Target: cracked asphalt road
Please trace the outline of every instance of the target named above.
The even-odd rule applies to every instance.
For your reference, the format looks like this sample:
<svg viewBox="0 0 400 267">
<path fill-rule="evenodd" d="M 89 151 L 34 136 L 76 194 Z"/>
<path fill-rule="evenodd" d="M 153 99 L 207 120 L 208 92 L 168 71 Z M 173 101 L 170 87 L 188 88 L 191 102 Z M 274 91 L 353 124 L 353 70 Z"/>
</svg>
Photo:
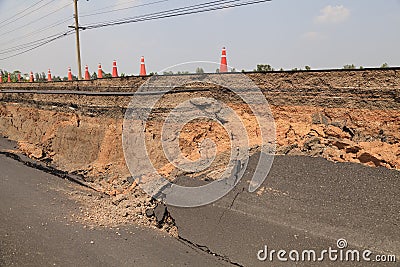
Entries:
<svg viewBox="0 0 400 267">
<path fill-rule="evenodd" d="M 368 263 L 368 266 L 397 266 L 400 259 L 400 172 L 383 168 L 370 168 L 360 164 L 331 162 L 324 159 L 301 156 L 276 156 L 269 175 L 261 187 L 264 191 L 257 194 L 248 192 L 248 184 L 256 164 L 257 156 L 252 156 L 249 162 L 249 167 L 241 181 L 230 193 L 213 204 L 196 208 L 182 208 L 168 207 L 178 227 L 180 236 L 216 252 L 232 261 L 244 266 L 292 266 L 294 262 L 279 263 L 276 259 L 272 262 L 262 262 L 257 259 L 257 252 L 267 244 L 270 250 L 313 249 L 320 251 L 329 247 L 336 248 L 336 241 L 341 238 L 347 239 L 350 249 L 371 250 L 374 254 L 397 255 L 397 263 Z M 189 178 L 181 177 L 176 183 L 188 186 L 194 186 L 202 183 Z M 316 263 L 306 262 L 304 266 L 335 266 L 340 265 L 338 261 L 334 262 L 325 261 Z M 366 261 L 350 265 L 366 266 Z"/>
<path fill-rule="evenodd" d="M 0 154 L 0 266 L 173 266 L 221 266 L 228 265 L 226 262 L 163 233 L 155 230 L 137 226 L 124 226 L 119 229 L 113 228 L 97 228 L 91 229 L 79 223 L 69 221 L 70 213 L 78 210 L 78 204 L 67 198 L 65 192 L 60 192 L 56 189 L 62 188 L 66 190 L 80 190 L 81 187 L 63 179 L 26 166 L 21 163 Z"/>
<path fill-rule="evenodd" d="M 400 220 L 400 172 L 383 168 L 371 168 L 356 164 L 330 162 L 321 158 L 299 157 L 276 157 L 271 170 L 259 194 L 247 192 L 248 185 L 257 157 L 250 158 L 249 167 L 240 183 L 227 196 L 212 204 L 197 208 L 181 208 L 167 207 L 178 226 L 180 238 L 176 239 L 154 230 L 137 226 L 124 226 L 119 229 L 95 227 L 91 229 L 77 222 L 71 222 L 69 214 L 78 210 L 80 206 L 57 190 L 83 190 L 81 186 L 60 178 L 29 167 L 4 155 L 0 155 L 0 266 L 46 266 L 50 265 L 63 266 L 254 266 L 294 266 L 293 262 L 261 262 L 257 260 L 257 252 L 267 244 L 270 250 L 313 249 L 318 251 L 330 247 L 336 248 L 336 239 L 346 238 L 350 249 L 370 249 L 374 254 L 395 254 L 399 262 L 400 250 L 399 224 Z M 310 262 L 295 264 L 306 266 L 336 266 L 340 263 L 326 261 L 314 263 Z M 382 264 L 374 263 L 354 263 L 350 266 L 397 266 L 398 262 Z M 180 177 L 178 184 L 193 186 L 202 182 Z M 0 138 L 0 147 L 10 149 L 13 145 Z M 348 262 L 341 265 L 348 266 Z"/>
</svg>

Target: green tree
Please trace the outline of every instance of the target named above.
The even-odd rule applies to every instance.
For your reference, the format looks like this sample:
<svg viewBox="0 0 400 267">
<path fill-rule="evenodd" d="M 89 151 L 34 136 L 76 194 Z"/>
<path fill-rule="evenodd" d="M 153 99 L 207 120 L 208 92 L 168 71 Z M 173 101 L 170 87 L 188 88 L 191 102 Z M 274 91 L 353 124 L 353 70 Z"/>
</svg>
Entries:
<svg viewBox="0 0 400 267">
<path fill-rule="evenodd" d="M 385 63 L 381 65 L 381 68 L 389 68 L 389 65 L 386 63 Z"/>
<path fill-rule="evenodd" d="M 92 76 L 91 74 L 91 79 L 94 80 L 98 78 L 97 73 L 95 72 L 93 72 Z"/>
<path fill-rule="evenodd" d="M 45 73 L 46 72 L 42 72 L 40 75 L 39 79 L 37 80 L 42 82 L 47 81 L 47 77 Z"/>
<path fill-rule="evenodd" d="M 310 69 L 311 71 L 311 67 L 307 65 L 306 67 L 305 65 L 305 70 L 309 71 Z"/>
<path fill-rule="evenodd" d="M 343 68 L 344 69 L 355 69 L 356 68 L 354 64 L 349 65 L 351 64 L 346 64 L 348 65 L 344 65 Z"/>
<path fill-rule="evenodd" d="M 2 78 L 2 82 L 5 82 L 7 78 L 5 72 L 6 71 L 0 70 L 0 74 Z"/>
<path fill-rule="evenodd" d="M 274 69 L 270 66 L 272 65 L 266 64 L 257 64 L 257 68 L 253 71 L 262 72 L 267 72 L 274 71 Z"/>
<path fill-rule="evenodd" d="M 177 74 L 180 75 L 189 74 L 189 71 L 178 71 Z"/>
<path fill-rule="evenodd" d="M 12 76 L 11 74 L 12 80 L 13 82 L 17 82 L 18 80 L 18 75 L 21 75 L 21 72 L 19 70 L 15 70 L 14 72 L 13 70 Z"/>
<path fill-rule="evenodd" d="M 3 82 L 7 82 L 8 80 L 8 76 L 10 73 L 10 78 L 12 82 L 17 82 L 18 78 L 18 74 L 20 74 L 21 76 L 21 81 L 24 81 L 24 78 L 22 77 L 21 72 L 17 70 L 18 71 L 9 72 L 6 70 L 1 70 L 0 73 L 2 76 L 2 78 Z"/>
<path fill-rule="evenodd" d="M 198 74 L 203 74 L 204 72 L 203 68 L 199 67 L 197 67 L 195 72 Z"/>
</svg>

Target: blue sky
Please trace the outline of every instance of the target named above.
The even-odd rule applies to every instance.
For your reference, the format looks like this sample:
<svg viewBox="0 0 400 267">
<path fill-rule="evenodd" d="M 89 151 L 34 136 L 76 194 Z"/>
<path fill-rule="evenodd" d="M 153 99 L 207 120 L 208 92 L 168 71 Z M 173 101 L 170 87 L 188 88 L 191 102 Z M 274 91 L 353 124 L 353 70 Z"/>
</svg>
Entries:
<svg viewBox="0 0 400 267">
<path fill-rule="evenodd" d="M 238 70 L 253 70 L 257 64 L 269 64 L 278 69 L 304 68 L 307 64 L 314 69 L 339 68 L 346 64 L 368 67 L 377 67 L 387 62 L 390 66 L 400 66 L 400 0 L 375 1 L 355 0 L 344 1 L 306 0 L 301 1 L 273 0 L 265 3 L 219 11 L 105 28 L 81 32 L 82 65 L 88 65 L 91 72 L 96 71 L 98 63 L 102 63 L 104 71 L 111 72 L 112 60 L 117 60 L 119 73 L 139 74 L 140 56 L 145 56 L 147 70 L 155 72 L 176 64 L 192 61 L 219 61 L 222 46 L 227 46 L 228 64 Z M 0 51 L 60 32 L 68 30 L 67 26 L 72 24 L 73 5 L 71 0 L 57 0 L 42 8 L 11 23 L 2 22 L 40 0 L 0 0 L 0 47 Z M 41 72 L 51 68 L 54 74 L 65 76 L 70 65 L 77 74 L 74 34 L 30 52 L 16 57 L 0 61 L 0 69 Z M 197 3 L 207 2 L 207 0 L 172 0 L 152 5 L 92 16 L 86 15 L 154 2 L 154 0 L 92 0 L 86 1 L 80 0 L 79 4 L 81 25 L 134 16 Z M 50 25 L 67 18 L 71 20 L 44 31 Z M 56 13 L 34 21 L 58 9 Z"/>
</svg>

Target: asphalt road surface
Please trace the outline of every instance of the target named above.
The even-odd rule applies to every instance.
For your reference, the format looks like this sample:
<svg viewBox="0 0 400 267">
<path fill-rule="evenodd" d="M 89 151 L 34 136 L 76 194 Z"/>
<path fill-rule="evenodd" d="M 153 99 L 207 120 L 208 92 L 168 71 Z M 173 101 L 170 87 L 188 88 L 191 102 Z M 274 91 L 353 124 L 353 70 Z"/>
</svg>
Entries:
<svg viewBox="0 0 400 267">
<path fill-rule="evenodd" d="M 97 227 L 93 229 L 85 228 L 81 223 L 68 221 L 70 213 L 78 210 L 78 205 L 57 189 L 80 190 L 80 186 L 27 166 L 0 154 L 0 266 L 186 266 L 291 266 L 295 265 L 310 266 L 398 266 L 400 251 L 400 172 L 383 168 L 371 168 L 356 164 L 333 163 L 321 158 L 299 157 L 276 157 L 272 169 L 263 185 L 264 191 L 260 194 L 247 192 L 248 182 L 257 158 L 252 156 L 245 176 L 233 191 L 217 202 L 200 208 L 180 208 L 168 207 L 178 226 L 180 239 L 172 238 L 158 231 L 141 227 L 127 226 L 115 229 Z M 281 262 L 276 259 L 261 261 L 257 258 L 258 252 L 268 246 L 268 250 L 314 250 L 318 253 L 330 247 L 337 250 L 337 239 L 345 239 L 349 245 L 344 249 L 372 250 L 371 261 L 377 255 L 397 255 L 397 263 L 331 261 L 326 256 L 322 262 Z M 181 177 L 179 183 L 193 185 L 194 181 Z M 0 147 L 9 148 L 13 145 L 0 139 Z"/>
<path fill-rule="evenodd" d="M 256 155 L 249 160 L 249 167 L 241 181 L 227 196 L 210 205 L 197 208 L 169 208 L 172 216 L 177 224 L 180 236 L 228 258 L 233 262 L 246 266 L 291 266 L 295 263 L 306 266 L 349 266 L 399 266 L 400 256 L 400 172 L 383 168 L 371 168 L 359 164 L 330 162 L 322 158 L 315 158 L 300 156 L 276 156 L 270 172 L 262 186 L 264 190 L 260 195 L 248 192 L 248 183 L 258 160 Z M 276 257 L 271 261 L 260 261 L 256 254 L 267 245 L 270 250 L 306 250 L 313 249 L 319 252 L 330 247 L 337 249 L 338 239 L 345 239 L 348 245 L 344 252 L 350 249 L 369 250 L 373 251 L 370 262 L 361 261 L 357 262 L 330 261 L 326 256 L 323 262 L 279 262 Z M 375 257 L 381 255 L 397 255 L 397 263 L 376 262 Z M 194 186 L 193 180 L 182 177 L 178 183 L 189 186 Z"/>
<path fill-rule="evenodd" d="M 66 194 L 55 189 L 63 188 L 67 190 L 80 190 L 78 185 L 75 189 L 71 189 L 71 182 L 59 178 L 26 166 L 21 163 L 0 154 L 0 266 L 221 266 L 228 265 L 226 262 L 164 234 L 159 231 L 140 227 L 129 226 L 118 229 L 100 228 L 93 229 L 85 228 L 79 223 L 71 223 L 69 219 L 72 212 L 77 212 L 78 206 L 75 202 L 67 198 Z"/>
</svg>

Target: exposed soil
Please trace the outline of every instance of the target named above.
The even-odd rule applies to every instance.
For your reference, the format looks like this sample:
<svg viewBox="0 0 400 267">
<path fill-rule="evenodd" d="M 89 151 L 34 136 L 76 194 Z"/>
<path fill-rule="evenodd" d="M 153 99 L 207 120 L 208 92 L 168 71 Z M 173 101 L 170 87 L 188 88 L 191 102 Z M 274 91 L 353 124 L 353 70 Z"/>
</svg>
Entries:
<svg viewBox="0 0 400 267">
<path fill-rule="evenodd" d="M 133 221 L 144 225 L 161 227 L 172 234 L 176 232 L 172 219 L 166 216 L 164 223 L 157 223 L 156 215 L 146 216 L 146 211 L 154 209 L 157 204 L 143 193 L 132 178 L 126 166 L 122 148 L 122 127 L 125 110 L 130 100 L 130 96 L 79 96 L 73 95 L 0 93 L 0 134 L 18 142 L 20 151 L 32 158 L 42 161 L 68 173 L 83 175 L 88 183 L 98 190 L 99 194 L 78 194 L 70 196 L 82 202 L 83 210 L 77 217 L 87 223 L 105 225 Z M 369 70 L 365 71 L 247 74 L 261 88 L 269 103 L 276 124 L 277 154 L 316 156 L 339 162 L 355 162 L 373 167 L 380 166 L 400 170 L 400 70 Z M 247 130 L 252 151 L 257 151 L 260 144 L 259 129 L 253 115 L 244 104 L 228 91 L 196 83 L 195 88 L 207 89 L 190 92 L 184 91 L 166 95 L 154 110 L 154 115 L 145 127 L 148 152 L 157 169 L 172 180 L 179 175 L 188 174 L 177 169 L 169 163 L 162 151 L 160 133 L 163 121 L 168 112 L 182 101 L 195 97 L 213 97 L 223 101 L 239 114 Z M 198 145 L 208 137 L 217 144 L 217 157 L 211 168 L 201 173 L 210 179 L 216 179 L 226 164 L 231 147 L 227 133 L 217 123 L 198 119 L 187 124 L 179 137 L 179 144 L 184 155 L 193 161 L 199 157 Z M 123 79 L 102 80 L 82 83 L 57 83 L 56 89 L 80 90 L 119 91 L 134 90 L 144 82 L 144 78 L 131 77 Z M 23 90 L 50 88 L 52 84 L 19 85 Z"/>
<path fill-rule="evenodd" d="M 177 228 L 173 220 L 166 209 L 162 217 L 157 217 L 155 213 L 158 205 L 161 206 L 163 205 L 149 197 L 139 189 L 135 190 L 130 194 L 122 194 L 115 196 L 111 196 L 88 189 L 82 189 L 78 190 L 65 190 L 65 194 L 71 199 L 75 201 L 79 204 L 79 212 L 71 214 L 71 220 L 81 222 L 87 227 L 118 227 L 130 224 L 136 224 L 161 230 L 167 232 L 174 237 L 178 236 Z"/>
</svg>

